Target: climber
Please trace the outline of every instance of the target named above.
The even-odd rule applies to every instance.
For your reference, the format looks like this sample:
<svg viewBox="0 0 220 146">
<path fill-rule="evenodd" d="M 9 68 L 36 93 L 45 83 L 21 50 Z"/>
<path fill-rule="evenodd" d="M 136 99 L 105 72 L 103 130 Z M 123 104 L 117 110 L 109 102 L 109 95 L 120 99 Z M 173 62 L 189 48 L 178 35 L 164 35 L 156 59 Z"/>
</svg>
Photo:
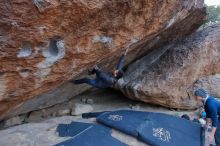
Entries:
<svg viewBox="0 0 220 146">
<path fill-rule="evenodd" d="M 207 91 L 201 88 L 199 89 L 197 89 L 194 93 L 195 96 L 197 101 L 199 102 L 203 102 L 204 108 L 206 113 L 207 121 L 211 120 L 212 122 L 212 126 L 210 130 L 210 132 L 208 136 L 209 141 L 214 141 L 214 137 L 215 138 L 215 142 L 217 146 L 220 146 L 220 123 L 218 119 L 218 116 L 220 116 L 220 101 L 216 100 L 218 99 L 213 96 L 210 96 Z M 206 122 L 208 127 L 208 123 L 210 122 Z"/>
<path fill-rule="evenodd" d="M 119 79 L 123 76 L 124 73 L 122 69 L 125 61 L 125 56 L 127 55 L 128 47 L 125 52 L 125 53 L 122 54 L 120 58 L 116 68 L 113 72 L 114 73 L 105 72 L 103 71 L 96 65 L 92 68 L 88 70 L 88 74 L 90 75 L 95 73 L 96 75 L 96 79 L 83 78 L 81 79 L 76 80 L 72 80 L 70 81 L 74 84 L 81 84 L 85 83 L 95 87 L 98 88 L 104 88 L 113 87 L 113 86 L 117 81 Z"/>
</svg>

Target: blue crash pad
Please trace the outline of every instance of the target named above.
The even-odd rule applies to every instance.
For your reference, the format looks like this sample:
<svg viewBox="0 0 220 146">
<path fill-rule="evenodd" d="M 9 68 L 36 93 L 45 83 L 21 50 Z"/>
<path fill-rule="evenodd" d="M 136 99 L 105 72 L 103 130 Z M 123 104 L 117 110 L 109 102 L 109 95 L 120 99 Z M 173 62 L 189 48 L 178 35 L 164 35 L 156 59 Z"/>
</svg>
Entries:
<svg viewBox="0 0 220 146">
<path fill-rule="evenodd" d="M 203 129 L 200 125 L 184 119 L 160 113 L 143 112 L 139 111 L 125 110 L 120 110 L 118 111 L 104 113 L 97 117 L 98 122 L 108 126 L 119 130 L 130 135 L 134 136 L 150 145 L 155 146 L 204 146 L 204 140 Z"/>
<path fill-rule="evenodd" d="M 67 137 L 68 136 L 73 137 L 68 140 L 55 145 L 56 146 L 127 146 L 127 145 L 112 137 L 111 134 L 111 129 L 107 127 L 100 125 L 88 123 L 74 122 L 70 123 L 72 124 L 61 124 L 57 127 L 57 131 L 59 134 L 59 136 L 63 136 Z"/>
<path fill-rule="evenodd" d="M 76 135 L 90 127 L 94 125 L 90 123 L 89 123 L 73 122 L 69 124 L 59 124 L 57 128 L 57 131 L 60 137 L 72 137 Z"/>
</svg>

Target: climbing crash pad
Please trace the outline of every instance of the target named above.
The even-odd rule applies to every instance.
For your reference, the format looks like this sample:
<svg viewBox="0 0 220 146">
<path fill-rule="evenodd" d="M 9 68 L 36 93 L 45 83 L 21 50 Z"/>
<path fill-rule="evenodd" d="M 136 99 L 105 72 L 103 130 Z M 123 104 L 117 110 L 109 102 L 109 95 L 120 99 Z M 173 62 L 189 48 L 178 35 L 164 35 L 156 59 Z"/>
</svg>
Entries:
<svg viewBox="0 0 220 146">
<path fill-rule="evenodd" d="M 57 127 L 57 131 L 59 134 L 59 136 L 66 137 L 71 137 L 70 139 L 55 145 L 56 146 L 127 146 L 127 145 L 112 137 L 111 134 L 111 129 L 105 126 L 89 123 L 73 122 L 69 124 L 61 124 Z"/>
<path fill-rule="evenodd" d="M 124 110 L 117 110 L 119 111 L 107 112 L 102 114 L 97 117 L 97 121 L 102 124 L 106 125 L 109 127 L 114 128 L 125 133 L 136 137 L 140 140 L 150 145 L 155 146 L 204 146 L 204 131 L 200 124 L 194 123 L 185 119 L 165 114 L 160 113 L 144 112 L 140 111 Z"/>
</svg>

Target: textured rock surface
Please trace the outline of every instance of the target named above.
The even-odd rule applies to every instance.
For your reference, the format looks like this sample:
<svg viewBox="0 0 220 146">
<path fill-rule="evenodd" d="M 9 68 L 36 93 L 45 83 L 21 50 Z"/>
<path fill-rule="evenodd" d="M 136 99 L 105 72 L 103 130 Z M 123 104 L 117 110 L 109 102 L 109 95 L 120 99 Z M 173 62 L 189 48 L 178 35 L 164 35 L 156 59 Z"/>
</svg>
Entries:
<svg viewBox="0 0 220 146">
<path fill-rule="evenodd" d="M 115 64 L 119 55 L 126 47 L 130 46 L 127 63 L 142 55 L 146 52 L 165 43 L 184 35 L 190 33 L 203 23 L 206 18 L 206 13 L 203 4 L 203 0 L 171 0 L 167 1 L 149 0 L 125 0 L 121 1 L 115 0 L 111 1 L 95 0 L 76 0 L 72 1 L 66 0 L 10 0 L 2 0 L 0 3 L 0 97 L 0 119 L 40 108 L 44 108 L 69 99 L 71 97 L 85 90 L 88 86 L 71 86 L 64 83 L 68 80 L 84 74 L 86 69 L 95 64 L 100 64 L 101 67 L 111 70 Z M 49 91 L 58 91 L 55 93 L 45 93 Z M 64 92 L 72 93 L 67 95 L 63 95 Z M 39 96 L 44 92 L 44 96 Z"/>
<path fill-rule="evenodd" d="M 220 98 L 220 74 L 217 74 L 213 75 L 205 76 L 201 78 L 195 82 L 195 87 L 199 87 L 207 89 L 209 92 L 211 94 L 215 96 Z"/>
<path fill-rule="evenodd" d="M 73 116 L 78 115 L 80 115 L 84 113 L 92 112 L 93 111 L 93 107 L 91 105 L 83 104 L 76 103 L 74 107 L 72 109 L 71 115 L 75 115 Z"/>
<path fill-rule="evenodd" d="M 179 41 L 172 45 L 166 46 L 157 50 L 146 56 L 129 66 L 128 70 L 125 77 L 119 81 L 118 85 L 121 91 L 127 96 L 131 98 L 165 106 L 168 107 L 189 109 L 194 108 L 197 106 L 194 101 L 193 95 L 193 91 L 197 86 L 204 87 L 211 90 L 212 93 L 214 90 L 216 95 L 220 95 L 219 85 L 220 61 L 220 24 L 218 24 L 213 26 L 209 27 L 190 36 L 183 40 Z M 165 50 L 166 52 L 158 59 L 157 58 L 159 53 Z M 171 48 L 167 50 L 165 49 Z"/>
</svg>

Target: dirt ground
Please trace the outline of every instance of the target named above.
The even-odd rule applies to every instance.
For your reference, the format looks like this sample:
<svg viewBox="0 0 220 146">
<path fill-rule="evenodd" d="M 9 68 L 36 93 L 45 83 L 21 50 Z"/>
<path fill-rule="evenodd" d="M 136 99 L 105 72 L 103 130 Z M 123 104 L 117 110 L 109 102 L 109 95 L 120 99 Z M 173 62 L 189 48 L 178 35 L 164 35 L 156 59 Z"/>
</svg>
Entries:
<svg viewBox="0 0 220 146">
<path fill-rule="evenodd" d="M 157 112 L 169 114 L 177 116 L 181 116 L 184 114 L 186 114 L 190 116 L 191 120 L 198 117 L 199 111 L 200 110 L 182 110 L 165 108 L 157 105 L 153 105 L 139 101 L 135 101 L 127 98 L 121 92 L 111 89 L 95 89 L 93 88 L 88 91 L 73 98 L 70 101 L 66 102 L 44 109 L 30 112 L 30 113 L 25 114 L 14 117 L 5 121 L 1 122 L 1 129 L 8 127 L 25 123 L 32 123 L 41 122 L 41 121 L 56 117 L 67 116 L 81 116 L 82 113 L 91 112 L 109 111 L 121 109 L 131 109 L 135 110 L 153 112 Z"/>
<path fill-rule="evenodd" d="M 49 108 L 40 110 L 17 116 L 2 122 L 1 125 L 0 136 L 1 134 L 0 142 L 8 146 L 16 144 L 21 145 L 25 144 L 32 145 L 39 145 L 43 146 L 49 145 L 53 145 L 66 140 L 69 138 L 62 138 L 57 135 L 56 130 L 57 125 L 64 123 L 70 123 L 71 121 L 75 121 L 90 122 L 94 123 L 96 118 L 84 119 L 81 117 L 82 113 L 90 112 L 111 111 L 121 109 L 131 109 L 140 111 L 157 112 L 164 113 L 176 116 L 181 116 L 185 114 L 189 115 L 191 119 L 198 117 L 198 110 L 190 111 L 183 111 L 176 109 L 170 109 L 155 105 L 152 105 L 138 101 L 135 101 L 127 98 L 121 93 L 117 91 L 110 89 L 99 90 L 95 89 L 92 89 L 88 91 L 71 99 L 70 101 L 60 104 L 54 106 Z M 122 133 L 116 130 L 112 130 L 111 136 L 131 146 L 149 146 L 142 142 L 131 136 Z M 25 139 L 28 135 L 31 139 L 29 140 Z M 14 139 L 9 141 L 6 139 Z"/>
</svg>

